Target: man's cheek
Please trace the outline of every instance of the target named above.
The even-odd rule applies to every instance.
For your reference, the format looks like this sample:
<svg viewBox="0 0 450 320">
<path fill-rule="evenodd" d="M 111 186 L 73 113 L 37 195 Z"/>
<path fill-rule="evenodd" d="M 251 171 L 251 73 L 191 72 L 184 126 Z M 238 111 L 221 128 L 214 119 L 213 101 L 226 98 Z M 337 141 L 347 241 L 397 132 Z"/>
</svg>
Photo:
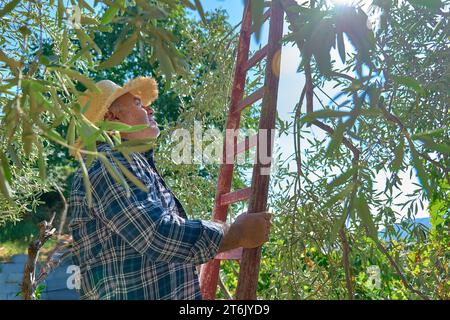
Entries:
<svg viewBox="0 0 450 320">
<path fill-rule="evenodd" d="M 136 125 L 147 124 L 149 123 L 146 113 L 139 112 L 137 113 L 130 113 L 127 117 L 129 120 L 128 124 Z"/>
</svg>

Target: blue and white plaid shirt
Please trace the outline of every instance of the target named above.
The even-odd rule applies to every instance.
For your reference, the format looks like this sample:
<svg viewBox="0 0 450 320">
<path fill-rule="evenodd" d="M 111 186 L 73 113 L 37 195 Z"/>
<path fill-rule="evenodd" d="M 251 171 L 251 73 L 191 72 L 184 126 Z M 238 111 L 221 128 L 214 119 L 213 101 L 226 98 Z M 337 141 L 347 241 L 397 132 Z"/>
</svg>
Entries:
<svg viewBox="0 0 450 320">
<path fill-rule="evenodd" d="M 73 254 L 74 264 L 80 266 L 81 280 L 80 299 L 202 299 L 196 266 L 211 260 L 217 254 L 220 243 L 223 238 L 223 229 L 219 224 L 208 221 L 187 219 L 185 212 L 178 200 L 167 187 L 154 165 L 152 152 L 130 154 L 131 164 L 120 152 L 112 151 L 108 144 L 103 143 L 98 145 L 97 149 L 105 154 L 113 166 L 120 170 L 112 160 L 112 155 L 148 187 L 148 192 L 143 191 L 127 180 L 132 193 L 128 198 L 125 188 L 114 179 L 100 160 L 95 160 L 88 171 L 92 186 L 93 206 L 88 208 L 81 171 L 76 171 L 69 200 L 70 228 L 73 238 Z"/>
</svg>

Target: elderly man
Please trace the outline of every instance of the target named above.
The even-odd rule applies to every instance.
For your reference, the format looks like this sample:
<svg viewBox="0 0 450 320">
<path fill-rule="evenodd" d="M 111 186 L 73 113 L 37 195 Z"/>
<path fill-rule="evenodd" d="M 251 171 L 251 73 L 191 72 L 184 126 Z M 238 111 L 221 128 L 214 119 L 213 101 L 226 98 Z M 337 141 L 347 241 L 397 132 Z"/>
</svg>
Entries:
<svg viewBox="0 0 450 320">
<path fill-rule="evenodd" d="M 79 266 L 81 277 L 81 299 L 202 299 L 196 267 L 214 258 L 218 253 L 239 247 L 252 248 L 260 246 L 267 241 L 271 223 L 271 215 L 265 212 L 240 215 L 231 225 L 218 222 L 188 219 L 180 202 L 169 189 L 155 167 L 152 151 L 141 153 L 131 153 L 131 163 L 119 152 L 112 150 L 107 143 L 98 143 L 97 150 L 105 154 L 114 167 L 118 161 L 137 177 L 147 187 L 148 193 L 128 181 L 131 191 L 129 195 L 124 187 L 114 179 L 101 161 L 97 160 L 87 169 L 92 187 L 92 206 L 88 207 L 81 170 L 75 174 L 69 201 L 70 227 L 74 241 L 73 250 L 74 263 Z M 143 131 L 121 134 L 121 138 L 127 140 L 159 137 L 159 128 L 153 117 L 154 110 L 149 106 L 157 97 L 157 85 L 153 79 L 140 77 L 121 87 L 106 79 L 97 83 L 100 93 L 87 92 L 80 100 L 85 116 L 94 123 L 102 120 L 115 121 L 131 125 L 148 125 Z"/>
</svg>

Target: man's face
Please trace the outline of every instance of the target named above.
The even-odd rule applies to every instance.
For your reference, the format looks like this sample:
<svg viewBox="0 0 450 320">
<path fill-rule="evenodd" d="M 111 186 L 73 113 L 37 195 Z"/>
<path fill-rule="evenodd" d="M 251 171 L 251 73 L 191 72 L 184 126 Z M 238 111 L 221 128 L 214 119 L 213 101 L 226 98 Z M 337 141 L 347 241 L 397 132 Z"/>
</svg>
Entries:
<svg viewBox="0 0 450 320">
<path fill-rule="evenodd" d="M 109 110 L 105 116 L 105 120 L 122 122 L 131 126 L 147 124 L 149 127 L 139 132 L 127 133 L 121 133 L 121 136 L 126 139 L 135 139 L 158 138 L 160 131 L 156 122 L 153 118 L 154 110 L 149 106 L 143 106 L 139 98 L 136 97 L 129 93 L 127 93 L 114 101 Z"/>
</svg>

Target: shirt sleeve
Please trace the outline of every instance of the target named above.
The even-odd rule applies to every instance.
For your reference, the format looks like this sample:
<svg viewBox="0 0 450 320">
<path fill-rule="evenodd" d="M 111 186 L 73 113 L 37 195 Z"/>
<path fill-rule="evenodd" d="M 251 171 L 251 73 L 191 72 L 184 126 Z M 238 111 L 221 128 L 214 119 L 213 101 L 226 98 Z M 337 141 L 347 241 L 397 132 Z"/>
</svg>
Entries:
<svg viewBox="0 0 450 320">
<path fill-rule="evenodd" d="M 131 191 L 127 194 L 126 189 L 112 177 L 103 164 L 99 163 L 98 167 L 94 172 L 91 180 L 94 202 L 93 212 L 109 229 L 117 234 L 139 253 L 147 255 L 152 261 L 163 261 L 171 263 L 177 263 L 202 264 L 214 258 L 217 253 L 224 234 L 222 226 L 218 223 L 201 220 L 190 220 L 182 218 L 164 207 L 151 185 L 148 193 L 136 187 L 131 181 L 127 180 Z"/>
</svg>

